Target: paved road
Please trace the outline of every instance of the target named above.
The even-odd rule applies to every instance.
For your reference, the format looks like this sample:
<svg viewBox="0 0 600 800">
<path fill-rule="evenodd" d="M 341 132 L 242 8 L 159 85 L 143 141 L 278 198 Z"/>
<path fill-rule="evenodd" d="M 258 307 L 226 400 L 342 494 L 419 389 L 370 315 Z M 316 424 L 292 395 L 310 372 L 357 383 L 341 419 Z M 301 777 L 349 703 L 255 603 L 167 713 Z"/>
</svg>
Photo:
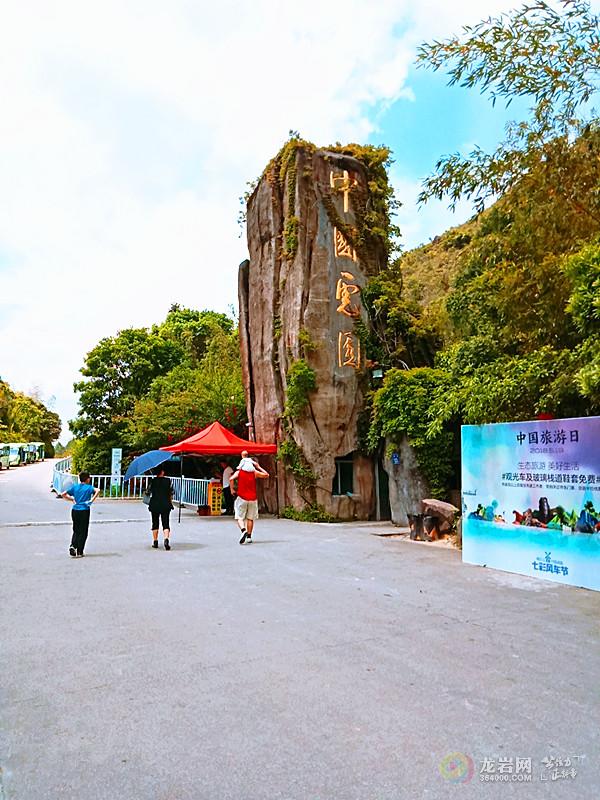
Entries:
<svg viewBox="0 0 600 800">
<path fill-rule="evenodd" d="M 68 559 L 69 527 L 63 524 L 71 507 L 50 495 L 48 463 L 0 474 L 0 669 L 2 692 L 0 755 L 0 800 L 389 800 L 485 797 L 502 798 L 598 798 L 600 723 L 599 594 L 462 564 L 458 552 L 372 536 L 373 527 L 344 525 L 315 526 L 271 519 L 258 522 L 255 545 L 240 548 L 230 520 L 198 518 L 187 512 L 181 525 L 174 525 L 172 552 L 151 550 L 147 512 L 141 503 L 100 502 L 95 505 L 86 559 Z M 479 780 L 482 759 L 532 758 L 532 782 L 490 785 Z M 454 785 L 439 773 L 441 759 L 456 750 L 475 760 L 475 774 L 468 783 Z M 539 763 L 543 757 L 571 758 L 578 775 L 556 779 Z"/>
</svg>

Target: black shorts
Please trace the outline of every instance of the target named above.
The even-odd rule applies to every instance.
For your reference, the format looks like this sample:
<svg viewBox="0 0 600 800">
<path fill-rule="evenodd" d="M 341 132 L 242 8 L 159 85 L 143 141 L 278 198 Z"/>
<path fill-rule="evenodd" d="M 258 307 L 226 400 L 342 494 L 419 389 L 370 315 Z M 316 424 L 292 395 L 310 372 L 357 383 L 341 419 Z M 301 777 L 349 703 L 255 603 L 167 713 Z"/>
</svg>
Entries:
<svg viewBox="0 0 600 800">
<path fill-rule="evenodd" d="M 165 510 L 158 511 L 156 510 L 151 510 L 152 520 L 152 530 L 158 530 L 159 526 L 159 519 L 162 523 L 162 529 L 170 529 L 169 519 L 170 515 L 170 509 Z"/>
</svg>

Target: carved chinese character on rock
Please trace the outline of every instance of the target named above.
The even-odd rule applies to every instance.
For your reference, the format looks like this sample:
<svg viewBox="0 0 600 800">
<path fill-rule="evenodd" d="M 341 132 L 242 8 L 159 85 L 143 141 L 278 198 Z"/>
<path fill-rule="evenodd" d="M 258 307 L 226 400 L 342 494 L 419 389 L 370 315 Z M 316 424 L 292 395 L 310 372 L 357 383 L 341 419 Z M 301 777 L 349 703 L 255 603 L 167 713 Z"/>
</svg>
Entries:
<svg viewBox="0 0 600 800">
<path fill-rule="evenodd" d="M 341 271 L 341 276 L 337 283 L 336 292 L 336 300 L 341 301 L 336 311 L 349 317 L 356 318 L 360 317 L 360 308 L 357 304 L 352 302 L 353 296 L 360 293 L 360 287 L 353 283 L 348 283 L 355 280 L 353 273 Z"/>
<path fill-rule="evenodd" d="M 351 367 L 355 369 L 360 369 L 360 342 L 356 336 L 352 331 L 340 331 L 338 337 L 338 365 L 341 367 Z"/>
<path fill-rule="evenodd" d="M 359 184 L 355 177 L 351 177 L 349 171 L 345 170 L 340 174 L 330 170 L 330 184 L 331 188 L 342 192 L 344 197 L 344 213 L 348 213 L 349 209 L 349 198 L 351 189 Z"/>
<path fill-rule="evenodd" d="M 334 227 L 335 257 L 344 257 L 351 258 L 355 263 L 357 260 L 356 251 L 350 244 L 342 232 L 336 227 Z"/>
</svg>

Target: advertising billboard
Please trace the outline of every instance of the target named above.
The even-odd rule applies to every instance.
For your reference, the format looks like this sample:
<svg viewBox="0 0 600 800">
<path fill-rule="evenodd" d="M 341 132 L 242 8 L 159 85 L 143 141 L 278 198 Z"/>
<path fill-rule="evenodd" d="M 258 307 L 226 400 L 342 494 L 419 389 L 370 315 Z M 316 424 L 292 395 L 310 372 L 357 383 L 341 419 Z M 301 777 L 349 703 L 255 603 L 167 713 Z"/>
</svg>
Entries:
<svg viewBox="0 0 600 800">
<path fill-rule="evenodd" d="M 462 426 L 462 475 L 463 561 L 567 584 L 600 590 L 600 417 L 579 418 Z"/>
</svg>

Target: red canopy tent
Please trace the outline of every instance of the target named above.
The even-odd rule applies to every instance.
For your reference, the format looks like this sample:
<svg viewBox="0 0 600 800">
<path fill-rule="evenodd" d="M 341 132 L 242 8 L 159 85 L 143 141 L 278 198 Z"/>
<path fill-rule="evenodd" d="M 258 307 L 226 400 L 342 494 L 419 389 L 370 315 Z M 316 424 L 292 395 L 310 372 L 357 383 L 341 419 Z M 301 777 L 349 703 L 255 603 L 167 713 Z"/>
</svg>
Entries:
<svg viewBox="0 0 600 800">
<path fill-rule="evenodd" d="M 163 450 L 178 453 L 197 455 L 239 455 L 244 449 L 253 454 L 274 454 L 278 451 L 275 444 L 258 443 L 240 438 L 216 421 L 194 435 L 175 444 L 159 448 Z"/>
<path fill-rule="evenodd" d="M 252 454 L 274 454 L 278 451 L 275 444 L 258 443 L 240 438 L 222 426 L 220 422 L 216 421 L 192 436 L 177 443 L 160 448 L 162 450 L 181 454 L 181 476 L 183 480 L 183 455 L 238 455 L 245 450 Z M 181 508 L 182 504 L 180 495 L 179 510 L 179 522 L 181 519 Z"/>
</svg>

